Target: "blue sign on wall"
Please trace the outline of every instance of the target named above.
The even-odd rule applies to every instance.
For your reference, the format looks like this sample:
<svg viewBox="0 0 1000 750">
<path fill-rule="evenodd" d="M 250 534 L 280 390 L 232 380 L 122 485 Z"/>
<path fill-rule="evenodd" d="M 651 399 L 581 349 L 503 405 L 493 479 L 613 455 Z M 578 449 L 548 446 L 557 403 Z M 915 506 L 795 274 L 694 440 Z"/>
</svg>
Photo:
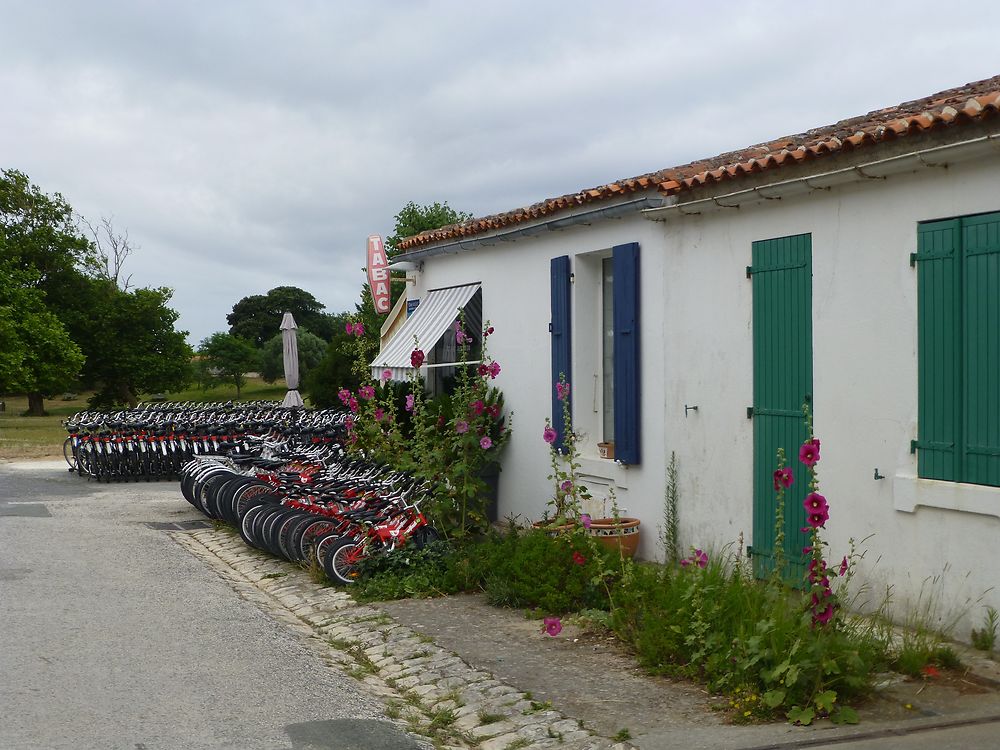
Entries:
<svg viewBox="0 0 1000 750">
<path fill-rule="evenodd" d="M 407 318 L 412 314 L 419 304 L 419 299 L 408 299 L 407 302 Z"/>
</svg>

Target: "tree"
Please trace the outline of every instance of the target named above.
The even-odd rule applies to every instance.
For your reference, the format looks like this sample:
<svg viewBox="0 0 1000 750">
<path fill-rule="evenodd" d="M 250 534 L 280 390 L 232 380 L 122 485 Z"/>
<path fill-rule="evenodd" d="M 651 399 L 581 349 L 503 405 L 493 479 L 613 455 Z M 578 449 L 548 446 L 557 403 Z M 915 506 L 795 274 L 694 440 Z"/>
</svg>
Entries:
<svg viewBox="0 0 1000 750">
<path fill-rule="evenodd" d="M 245 382 L 245 375 L 256 367 L 259 356 L 258 350 L 251 341 L 223 332 L 218 332 L 202 341 L 198 351 L 209 367 L 220 378 L 235 385 L 238 399 Z"/>
<path fill-rule="evenodd" d="M 94 264 L 93 247 L 78 231 L 71 208 L 62 195 L 46 195 L 22 173 L 15 170 L 0 170 L 0 255 L 4 262 L 4 286 L 9 286 L 6 302 L 5 341 L 14 346 L 15 339 L 28 349 L 22 353 L 25 365 L 17 379 L 28 393 L 29 415 L 44 415 L 44 397 L 66 386 L 79 369 L 82 360 L 79 348 L 70 341 L 59 315 L 60 303 L 57 290 L 69 280 L 79 278 L 83 269 Z M 4 353 L 8 360 L 12 349 Z"/>
<path fill-rule="evenodd" d="M 307 373 L 321 361 L 326 351 L 327 343 L 322 339 L 301 327 L 296 330 L 300 383 L 306 377 Z M 278 379 L 284 377 L 282 334 L 279 333 L 270 339 L 265 345 L 260 354 L 260 373 L 263 380 L 269 383 L 273 383 Z"/>
<path fill-rule="evenodd" d="M 49 311 L 44 302 L 44 294 L 32 286 L 32 279 L 27 272 L 14 270 L 11 263 L 3 256 L 4 244 L 0 237 L 0 392 L 29 392 L 29 413 L 44 414 L 42 397 L 65 389 L 73 380 L 85 360 L 79 348 L 70 338 L 59 319 Z M 37 398 L 33 403 L 31 396 L 36 394 Z"/>
<path fill-rule="evenodd" d="M 285 312 L 291 312 L 297 323 L 327 341 L 333 332 L 331 316 L 323 312 L 324 306 L 311 294 L 296 287 L 284 286 L 272 289 L 264 295 L 252 295 L 243 298 L 236 303 L 227 318 L 230 328 L 230 334 L 250 341 L 259 349 L 278 332 L 282 317 Z"/>
<path fill-rule="evenodd" d="M 141 288 L 126 292 L 97 280 L 93 322 L 90 328 L 85 352 L 94 350 L 83 369 L 84 377 L 98 388 L 91 402 L 95 405 L 128 404 L 135 407 L 139 394 L 182 389 L 191 381 L 190 361 L 193 353 L 186 341 L 187 332 L 174 329 L 179 314 L 168 306 L 172 293 L 168 288 Z"/>
<path fill-rule="evenodd" d="M 346 312 L 333 316 L 335 327 L 334 332 L 321 360 L 309 372 L 302 380 L 302 392 L 307 394 L 312 405 L 318 408 L 330 408 L 339 405 L 337 394 L 340 388 L 355 389 L 362 384 L 353 368 L 353 360 L 346 347 L 352 338 L 346 332 L 346 324 L 356 319 L 355 315 Z M 366 336 L 369 329 L 366 323 Z"/>
<path fill-rule="evenodd" d="M 436 203 L 420 206 L 410 200 L 395 216 L 393 234 L 386 238 L 385 243 L 387 254 L 390 258 L 397 256 L 400 252 L 398 246 L 401 241 L 421 232 L 467 221 L 473 218 L 472 214 L 454 210 L 446 203 Z"/>
</svg>

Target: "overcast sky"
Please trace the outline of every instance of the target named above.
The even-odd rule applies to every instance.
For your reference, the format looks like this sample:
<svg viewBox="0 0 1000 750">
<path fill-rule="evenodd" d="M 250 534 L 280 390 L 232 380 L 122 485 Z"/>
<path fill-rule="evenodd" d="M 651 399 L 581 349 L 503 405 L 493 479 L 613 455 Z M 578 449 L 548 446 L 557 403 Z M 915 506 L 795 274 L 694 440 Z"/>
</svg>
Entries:
<svg viewBox="0 0 1000 750">
<path fill-rule="evenodd" d="M 137 285 L 172 287 L 174 305 L 192 344 L 227 326 L 225 317 L 238 299 L 281 285 L 299 286 L 314 294 L 332 313 L 352 308 L 360 292 L 366 235 L 391 233 L 394 214 L 407 202 L 448 201 L 453 208 L 484 215 L 786 135 L 1000 73 L 1000 3 L 994 2 L 611 2 L 474 2 L 369 2 L 80 0 L 0 0 L 0 167 L 22 170 L 46 192 L 60 192 L 88 219 L 110 216 L 140 247 L 128 266 Z"/>
</svg>

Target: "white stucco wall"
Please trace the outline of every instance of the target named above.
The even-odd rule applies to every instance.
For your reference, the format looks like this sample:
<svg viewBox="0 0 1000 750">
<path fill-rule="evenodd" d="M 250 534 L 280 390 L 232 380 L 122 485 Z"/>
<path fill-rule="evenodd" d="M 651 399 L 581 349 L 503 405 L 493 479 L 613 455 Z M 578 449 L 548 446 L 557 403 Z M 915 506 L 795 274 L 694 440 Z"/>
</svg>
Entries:
<svg viewBox="0 0 1000 750">
<path fill-rule="evenodd" d="M 411 297 L 433 288 L 482 281 L 484 314 L 497 328 L 489 346 L 504 369 L 498 381 L 514 414 L 514 436 L 505 454 L 500 513 L 538 519 L 549 495 L 547 450 L 541 438 L 544 417 L 549 414 L 549 260 L 568 253 L 578 274 L 574 286 L 573 352 L 577 423 L 588 435 L 584 443 L 587 470 L 617 483 L 620 506 L 645 522 L 640 556 L 658 558 L 657 527 L 662 514 L 665 466 L 671 450 L 677 452 L 681 478 L 681 543 L 717 549 L 740 538 L 751 544 L 753 429 L 745 410 L 752 402 L 751 282 L 745 276 L 753 241 L 801 233 L 812 234 L 815 434 L 822 440 L 821 488 L 832 508 L 827 534 L 832 559 L 847 552 L 849 538 L 867 539 L 861 577 L 880 592 L 890 584 L 899 602 L 934 593 L 949 613 L 964 604 L 969 612 L 957 627 L 960 636 L 981 621 L 982 603 L 1000 607 L 991 553 L 1000 539 L 1000 489 L 916 480 L 916 460 L 908 448 L 916 433 L 917 405 L 916 271 L 908 265 L 919 221 L 1000 210 L 1000 173 L 995 159 L 857 183 L 751 207 L 655 222 L 638 217 L 606 221 L 427 260 Z M 586 310 L 596 302 L 596 286 L 585 256 L 632 240 L 641 243 L 643 465 L 624 469 L 599 459 L 589 424 L 599 327 Z M 685 417 L 684 404 L 700 407 Z M 876 466 L 886 479 L 873 479 Z"/>
</svg>

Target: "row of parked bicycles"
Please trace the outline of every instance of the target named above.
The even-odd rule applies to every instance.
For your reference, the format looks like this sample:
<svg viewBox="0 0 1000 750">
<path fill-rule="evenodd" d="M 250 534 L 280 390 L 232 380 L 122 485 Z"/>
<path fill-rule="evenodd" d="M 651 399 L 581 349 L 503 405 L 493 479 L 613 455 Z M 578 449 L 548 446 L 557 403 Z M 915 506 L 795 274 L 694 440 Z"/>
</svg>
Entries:
<svg viewBox="0 0 1000 750">
<path fill-rule="evenodd" d="M 84 411 L 67 421 L 66 458 L 72 472 L 104 481 L 179 477 L 181 492 L 188 502 L 211 519 L 232 524 L 248 544 L 295 563 L 322 568 L 332 582 L 354 583 L 363 559 L 409 544 L 419 548 L 439 537 L 419 508 L 432 489 L 427 482 L 383 465 L 348 454 L 344 449 L 346 411 L 283 408 L 275 401 L 236 404 L 141 404 L 135 409 L 113 413 Z"/>
<path fill-rule="evenodd" d="M 331 430 L 342 423 L 343 415 L 333 411 L 283 409 L 278 402 L 248 402 L 237 405 L 230 403 L 166 403 L 140 404 L 137 408 L 115 412 L 83 411 L 64 421 L 69 436 L 64 440 L 63 453 L 71 472 L 103 482 L 166 479 L 178 479 L 183 466 L 196 456 L 250 452 L 258 445 L 282 440 L 288 433 L 303 434 L 317 441 L 333 439 Z"/>
</svg>

